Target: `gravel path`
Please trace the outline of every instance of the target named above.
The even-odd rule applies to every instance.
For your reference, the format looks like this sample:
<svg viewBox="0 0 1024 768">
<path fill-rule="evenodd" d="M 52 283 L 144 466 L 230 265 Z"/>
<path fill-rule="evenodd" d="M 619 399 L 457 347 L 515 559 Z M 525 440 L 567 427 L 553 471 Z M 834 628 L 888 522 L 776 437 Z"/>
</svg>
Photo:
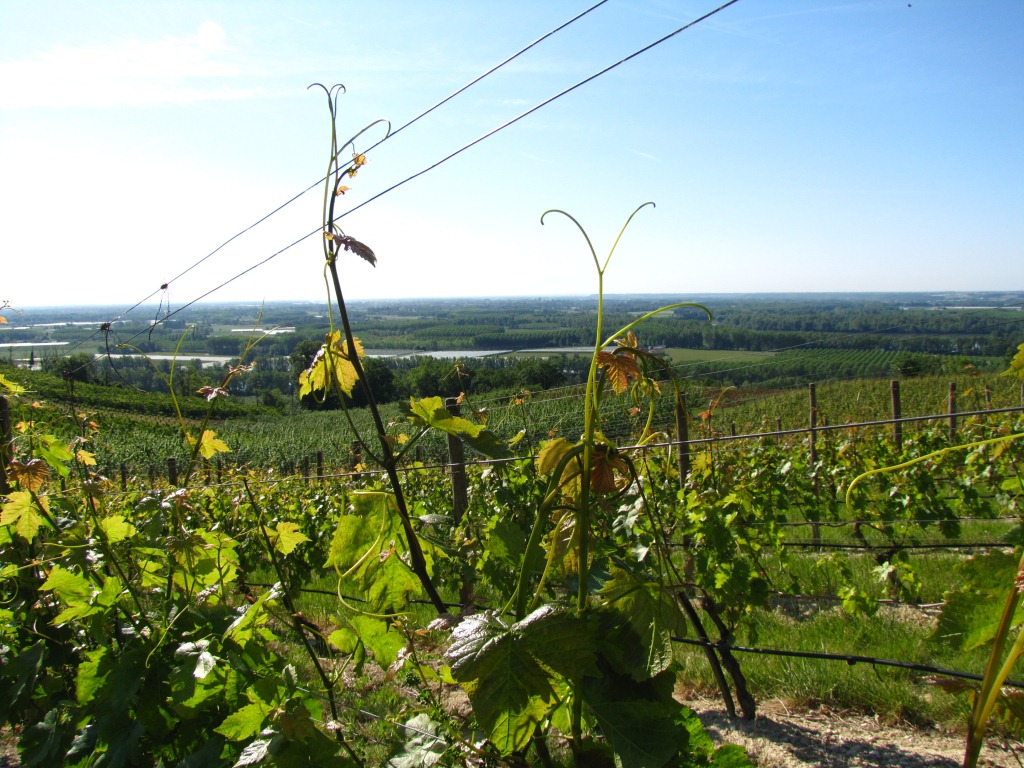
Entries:
<svg viewBox="0 0 1024 768">
<path fill-rule="evenodd" d="M 900 766 L 904 768 L 958 768 L 962 763 L 964 752 L 964 738 L 937 730 L 927 730 L 886 725 L 868 716 L 821 711 L 791 712 L 778 702 L 758 702 L 759 716 L 752 722 L 729 719 L 720 702 L 710 700 L 686 701 L 699 715 L 715 743 L 734 743 L 744 746 L 758 768 L 805 768 L 812 766 L 831 768 L 863 768 Z M 979 765 L 988 768 L 1022 768 L 1024 764 L 1024 744 L 1007 745 L 1002 739 L 992 739 L 983 750 Z"/>
</svg>

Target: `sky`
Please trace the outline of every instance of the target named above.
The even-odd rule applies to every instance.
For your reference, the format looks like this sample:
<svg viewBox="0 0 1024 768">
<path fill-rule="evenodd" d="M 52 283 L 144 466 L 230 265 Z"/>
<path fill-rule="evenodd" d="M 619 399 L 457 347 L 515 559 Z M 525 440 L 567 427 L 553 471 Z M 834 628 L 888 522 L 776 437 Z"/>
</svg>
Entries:
<svg viewBox="0 0 1024 768">
<path fill-rule="evenodd" d="M 604 272 L 605 292 L 670 294 L 681 299 L 709 293 L 879 291 L 1024 290 L 1024 3 L 1019 0 L 742 0 L 568 93 L 434 168 L 447 155 L 714 9 L 723 0 L 609 0 L 412 125 L 402 126 L 492 67 L 591 6 L 597 0 L 496 0 L 360 2 L 345 0 L 109 0 L 0 0 L 0 298 L 16 307 L 167 302 L 325 300 L 320 185 L 212 255 L 213 250 L 322 178 L 330 155 L 330 120 L 325 93 L 309 84 L 343 84 L 336 130 L 343 140 L 372 125 L 353 145 L 368 158 L 339 204 L 342 229 L 377 253 L 376 268 L 349 254 L 340 262 L 346 299 L 488 296 L 592 295 L 598 291 L 598 273 L 586 239 L 570 218 L 544 211 L 562 209 L 580 222 L 602 263 L 627 219 L 641 205 Z"/>
</svg>

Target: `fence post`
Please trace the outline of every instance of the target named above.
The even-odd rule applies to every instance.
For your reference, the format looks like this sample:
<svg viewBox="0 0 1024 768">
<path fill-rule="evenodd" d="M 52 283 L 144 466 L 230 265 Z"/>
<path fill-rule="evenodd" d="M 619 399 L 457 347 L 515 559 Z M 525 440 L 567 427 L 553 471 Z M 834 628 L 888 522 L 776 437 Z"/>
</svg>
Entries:
<svg viewBox="0 0 1024 768">
<path fill-rule="evenodd" d="M 361 446 L 358 440 L 351 441 L 351 463 L 350 470 L 356 470 L 357 466 L 362 463 L 362 457 Z"/>
<path fill-rule="evenodd" d="M 956 384 L 954 380 L 949 383 L 948 407 L 949 419 L 949 438 L 950 442 L 954 442 L 956 433 Z"/>
<path fill-rule="evenodd" d="M 167 462 L 169 482 L 172 487 L 178 487 L 177 463 L 175 457 L 168 457 Z"/>
<path fill-rule="evenodd" d="M 8 399 L 4 396 L 0 396 L 0 493 L 8 494 L 12 491 L 7 478 L 8 466 L 13 456 L 12 447 L 12 425 Z"/>
<path fill-rule="evenodd" d="M 447 438 L 453 500 L 453 515 L 456 526 L 460 524 L 468 504 L 468 494 L 464 452 L 463 444 L 456 436 L 448 434 Z M 445 398 L 445 405 L 449 413 L 456 417 L 460 416 L 460 411 L 458 398 Z"/>
<path fill-rule="evenodd" d="M 322 483 L 324 474 L 323 455 L 323 450 L 317 450 L 316 457 L 316 468 L 318 481 Z"/>
<path fill-rule="evenodd" d="M 690 453 L 685 394 L 680 392 L 676 398 L 675 416 L 676 434 L 679 445 L 677 462 L 680 481 L 680 486 L 686 482 L 690 469 Z"/>
<path fill-rule="evenodd" d="M 903 434 L 901 418 L 902 418 L 900 384 L 899 380 L 891 380 L 891 397 L 893 425 L 893 439 L 897 453 L 901 453 L 903 445 Z"/>
<path fill-rule="evenodd" d="M 126 491 L 127 489 L 128 473 L 126 464 L 123 461 L 120 465 L 120 474 L 122 491 Z"/>
<path fill-rule="evenodd" d="M 221 484 L 222 480 L 222 459 L 218 456 L 216 460 L 216 480 L 217 484 Z"/>
</svg>

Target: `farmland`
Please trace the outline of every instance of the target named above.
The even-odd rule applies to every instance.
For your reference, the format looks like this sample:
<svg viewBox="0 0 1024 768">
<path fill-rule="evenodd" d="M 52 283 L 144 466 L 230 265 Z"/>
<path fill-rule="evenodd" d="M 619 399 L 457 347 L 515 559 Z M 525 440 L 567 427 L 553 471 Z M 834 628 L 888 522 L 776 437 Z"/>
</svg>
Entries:
<svg viewBox="0 0 1024 768">
<path fill-rule="evenodd" d="M 616 754 L 643 766 L 680 749 L 673 737 L 649 724 L 680 717 L 694 734 L 700 726 L 671 697 L 672 688 L 722 697 L 738 716 L 752 716 L 763 699 L 868 712 L 885 719 L 963 730 L 973 676 L 982 677 L 1019 556 L 1022 452 L 1021 380 L 1003 375 L 1015 344 L 997 354 L 962 354 L 967 335 L 947 328 L 942 352 L 902 348 L 892 335 L 880 349 L 861 349 L 832 334 L 833 346 L 768 350 L 688 349 L 627 343 L 607 348 L 595 369 L 580 352 L 495 356 L 493 369 L 474 358 L 368 367 L 360 376 L 390 376 L 394 398 L 373 409 L 357 405 L 352 387 L 333 408 L 302 407 L 294 387 L 274 400 L 246 385 L 248 357 L 215 372 L 183 362 L 214 349 L 191 347 L 174 373 L 155 362 L 167 391 L 139 392 L 95 365 L 83 381 L 51 359 L 37 371 L 7 365 L 2 371 L 10 405 L 12 450 L 0 538 L 8 599 L 3 608 L 3 689 L 7 720 L 19 727 L 22 759 L 45 765 L 94 744 L 106 752 L 244 765 L 248 754 L 329 765 L 370 765 L 429 752 L 462 764 L 509 763 L 521 754 L 545 764 L 566 763 L 591 732 Z M 742 759 L 730 747 L 692 747 L 695 764 Z M 1001 699 L 999 733 L 1014 739 L 1022 733 L 1009 699 Z M 469 698 L 469 712 L 445 705 L 456 689 Z M 488 734 L 481 747 L 462 740 L 466 726 Z M 329 357 L 305 359 L 307 385 Z M 299 350 L 279 346 L 290 333 L 267 338 L 285 360 Z M 648 728 L 644 746 L 613 735 Z M 461 394 L 460 417 L 445 409 L 442 397 Z M 433 735 L 424 745 L 407 739 L 410 727 Z M 897 381 L 903 421 L 892 424 Z M 609 685 L 632 698 L 621 708 Z M 629 304 L 623 322 L 647 305 Z M 996 328 L 1015 314 L 999 309 Z M 575 716 L 570 691 L 585 703 Z"/>
</svg>

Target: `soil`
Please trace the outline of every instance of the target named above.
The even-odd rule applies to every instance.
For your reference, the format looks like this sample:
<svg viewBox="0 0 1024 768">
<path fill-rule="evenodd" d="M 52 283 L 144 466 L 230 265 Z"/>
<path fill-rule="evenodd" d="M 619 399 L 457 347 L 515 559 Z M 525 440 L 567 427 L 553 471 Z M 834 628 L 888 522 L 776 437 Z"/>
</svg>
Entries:
<svg viewBox="0 0 1024 768">
<path fill-rule="evenodd" d="M 811 766 L 830 768 L 872 768 L 876 766 L 911 768 L 958 768 L 963 763 L 965 740 L 963 736 L 935 729 L 926 730 L 905 725 L 891 725 L 869 716 L 820 710 L 796 712 L 788 710 L 783 703 L 776 701 L 758 702 L 758 717 L 753 721 L 731 720 L 720 701 L 698 700 L 686 702 L 700 717 L 715 743 L 732 743 L 744 746 L 757 768 L 805 768 Z M 985 745 L 978 764 L 987 768 L 1022 768 L 1024 764 L 1024 745 L 992 737 Z"/>
</svg>

